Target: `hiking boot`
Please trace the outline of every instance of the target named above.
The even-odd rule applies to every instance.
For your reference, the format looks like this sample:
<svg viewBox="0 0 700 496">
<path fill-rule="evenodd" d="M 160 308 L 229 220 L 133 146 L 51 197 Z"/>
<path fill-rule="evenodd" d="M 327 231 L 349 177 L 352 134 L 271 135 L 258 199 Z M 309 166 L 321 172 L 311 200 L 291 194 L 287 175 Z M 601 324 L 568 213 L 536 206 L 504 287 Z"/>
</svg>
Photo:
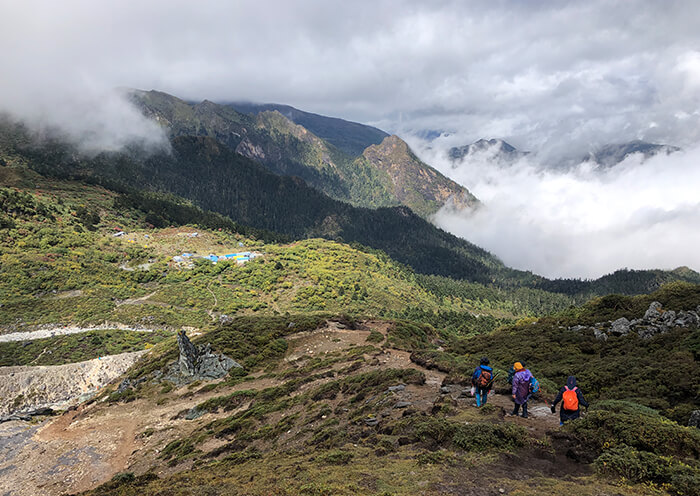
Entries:
<svg viewBox="0 0 700 496">
<path fill-rule="evenodd" d="M 523 418 L 528 418 L 528 415 L 527 414 L 523 414 L 522 417 Z"/>
</svg>

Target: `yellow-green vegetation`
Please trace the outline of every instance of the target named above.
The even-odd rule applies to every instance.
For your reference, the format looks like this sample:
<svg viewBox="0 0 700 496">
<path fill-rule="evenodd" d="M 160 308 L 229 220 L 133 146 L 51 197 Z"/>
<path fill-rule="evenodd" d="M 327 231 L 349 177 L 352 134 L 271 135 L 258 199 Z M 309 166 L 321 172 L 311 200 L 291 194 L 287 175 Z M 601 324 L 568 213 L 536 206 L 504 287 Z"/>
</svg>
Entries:
<svg viewBox="0 0 700 496">
<path fill-rule="evenodd" d="M 103 356 L 149 349 L 155 344 L 165 339 L 169 335 L 165 331 L 145 332 L 140 332 L 116 329 L 88 331 L 84 333 L 53 337 L 24 342 L 23 341 L 0 343 L 0 366 L 29 365 L 58 365 L 83 361 Z"/>
<path fill-rule="evenodd" d="M 497 301 L 489 301 L 490 290 L 478 284 L 463 283 L 462 294 L 451 297 L 444 295 L 444 283 L 420 276 L 378 251 L 315 238 L 284 245 L 256 240 L 229 229 L 238 226 L 174 200 L 139 195 L 125 197 L 99 187 L 65 181 L 49 180 L 25 170 L 6 180 L 13 187 L 0 189 L 4 226 L 0 233 L 0 297 L 3 307 L 0 324 L 7 329 L 21 329 L 32 325 L 61 323 L 94 324 L 110 321 L 154 327 L 191 326 L 208 329 L 223 315 L 258 312 L 281 315 L 287 312 L 341 312 L 365 315 L 405 317 L 429 322 L 462 333 L 487 331 L 535 309 L 514 293 L 500 292 Z M 173 263 L 173 257 L 185 253 L 221 255 L 241 251 L 253 251 L 263 255 L 242 266 L 225 260 L 215 264 L 203 259 L 192 259 L 191 265 Z M 162 224 L 168 215 L 173 219 L 195 218 L 209 225 L 223 225 L 226 229 L 211 230 L 193 226 L 149 228 L 149 220 Z M 564 307 L 570 300 L 561 296 L 554 306 Z M 34 186 L 26 190 L 27 180 Z"/>
</svg>

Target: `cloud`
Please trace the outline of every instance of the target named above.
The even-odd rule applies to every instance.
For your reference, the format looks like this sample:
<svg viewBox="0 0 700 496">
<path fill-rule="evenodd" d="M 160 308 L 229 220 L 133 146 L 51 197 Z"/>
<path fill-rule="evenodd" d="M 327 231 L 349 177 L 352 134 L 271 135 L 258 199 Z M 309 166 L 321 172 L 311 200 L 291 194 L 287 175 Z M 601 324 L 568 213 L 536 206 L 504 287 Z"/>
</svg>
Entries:
<svg viewBox="0 0 700 496">
<path fill-rule="evenodd" d="M 700 139 L 700 104 L 697 90 L 700 52 L 695 21 L 700 15 L 700 3 L 690 0 L 609 2 L 605 0 L 548 2 L 444 0 L 437 2 L 378 0 L 369 7 L 346 1 L 193 2 L 174 0 L 99 2 L 84 0 L 47 1 L 31 0 L 5 3 L 0 7 L 3 76 L 0 87 L 3 103 L 21 93 L 30 103 L 41 93 L 47 101 L 61 101 L 65 92 L 79 96 L 91 88 L 101 92 L 116 86 L 163 90 L 188 99 L 275 101 L 309 110 L 377 124 L 389 131 L 405 134 L 422 129 L 441 129 L 463 144 L 485 137 L 502 137 L 525 149 L 539 149 L 551 165 L 603 143 L 639 138 L 687 147 Z"/>
<path fill-rule="evenodd" d="M 500 257 L 507 265 L 551 277 L 595 278 L 623 267 L 634 269 L 673 268 L 684 265 L 700 270 L 700 198 L 697 194 L 697 186 L 700 182 L 700 147 L 669 155 L 660 154 L 646 160 L 639 154 L 629 156 L 621 163 L 609 169 L 599 169 L 589 162 L 584 162 L 566 171 L 544 167 L 531 155 L 509 165 L 501 164 L 488 153 L 468 157 L 454 168 L 445 157 L 444 150 L 421 148 L 414 143 L 421 158 L 439 166 L 440 170 L 465 186 L 484 202 L 484 207 L 475 213 L 466 214 L 443 209 L 435 217 L 436 224 L 485 248 Z"/>
</svg>

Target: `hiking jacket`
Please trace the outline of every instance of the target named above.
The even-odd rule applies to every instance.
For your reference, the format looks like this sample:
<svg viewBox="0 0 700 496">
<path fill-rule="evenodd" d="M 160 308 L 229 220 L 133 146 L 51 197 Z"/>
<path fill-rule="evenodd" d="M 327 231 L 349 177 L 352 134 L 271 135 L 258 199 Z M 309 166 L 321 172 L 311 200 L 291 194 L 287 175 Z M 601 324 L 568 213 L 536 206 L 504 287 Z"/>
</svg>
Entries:
<svg viewBox="0 0 700 496">
<path fill-rule="evenodd" d="M 576 379 L 574 376 L 570 376 L 567 380 L 567 384 L 559 390 L 559 392 L 551 405 L 555 407 L 559 402 L 563 400 L 563 396 L 567 386 L 570 390 L 576 387 Z M 588 407 L 589 403 L 585 399 L 579 387 L 576 390 L 579 406 L 579 410 L 571 411 L 564 410 L 562 402 L 561 410 L 562 416 L 565 412 L 572 413 L 579 413 L 581 406 Z"/>
<path fill-rule="evenodd" d="M 479 365 L 475 370 L 472 376 L 471 381 L 472 385 L 476 387 L 477 385 L 476 383 L 478 379 L 481 374 L 482 370 L 491 373 L 492 382 L 494 375 L 493 370 L 491 367 L 484 365 Z M 490 387 L 486 389 L 490 389 Z"/>
<path fill-rule="evenodd" d="M 513 378 L 512 393 L 515 397 L 515 402 L 518 404 L 523 404 L 527 401 L 530 390 L 530 379 L 532 376 L 531 372 L 527 369 L 522 369 L 514 374 Z"/>
</svg>

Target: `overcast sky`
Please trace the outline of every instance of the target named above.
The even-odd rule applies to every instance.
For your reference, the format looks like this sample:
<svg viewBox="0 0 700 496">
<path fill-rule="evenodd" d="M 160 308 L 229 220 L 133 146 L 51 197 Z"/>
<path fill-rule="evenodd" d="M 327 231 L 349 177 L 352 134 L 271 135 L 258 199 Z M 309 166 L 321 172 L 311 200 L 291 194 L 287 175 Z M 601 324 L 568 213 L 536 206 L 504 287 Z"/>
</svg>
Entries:
<svg viewBox="0 0 700 496">
<path fill-rule="evenodd" d="M 240 100 L 287 103 L 309 110 L 377 124 L 391 132 L 429 129 L 450 132 L 456 143 L 486 137 L 506 138 L 521 148 L 559 154 L 573 147 L 581 149 L 597 143 L 642 138 L 686 147 L 700 139 L 700 2 L 694 1 L 464 1 L 237 1 L 121 0 L 116 2 L 0 0 L 1 92 L 3 103 L 17 107 L 64 99 L 65 94 L 97 93 L 116 86 L 158 89 L 191 99 Z"/>
<path fill-rule="evenodd" d="M 106 92 L 120 86 L 162 90 L 187 99 L 223 101 L 238 100 L 285 103 L 307 110 L 372 124 L 405 137 L 428 129 L 445 133 L 433 146 L 442 149 L 484 138 L 504 138 L 521 149 L 538 151 L 539 165 L 554 166 L 603 144 L 642 139 L 693 149 L 700 139 L 700 2 L 693 0 L 627 1 L 462 1 L 389 0 L 357 1 L 186 1 L 176 0 L 62 1 L 0 0 L 0 107 L 33 121 L 59 124 L 78 137 L 89 131 L 94 147 L 117 147 L 138 135 L 159 142 L 160 131 Z"/>
</svg>

